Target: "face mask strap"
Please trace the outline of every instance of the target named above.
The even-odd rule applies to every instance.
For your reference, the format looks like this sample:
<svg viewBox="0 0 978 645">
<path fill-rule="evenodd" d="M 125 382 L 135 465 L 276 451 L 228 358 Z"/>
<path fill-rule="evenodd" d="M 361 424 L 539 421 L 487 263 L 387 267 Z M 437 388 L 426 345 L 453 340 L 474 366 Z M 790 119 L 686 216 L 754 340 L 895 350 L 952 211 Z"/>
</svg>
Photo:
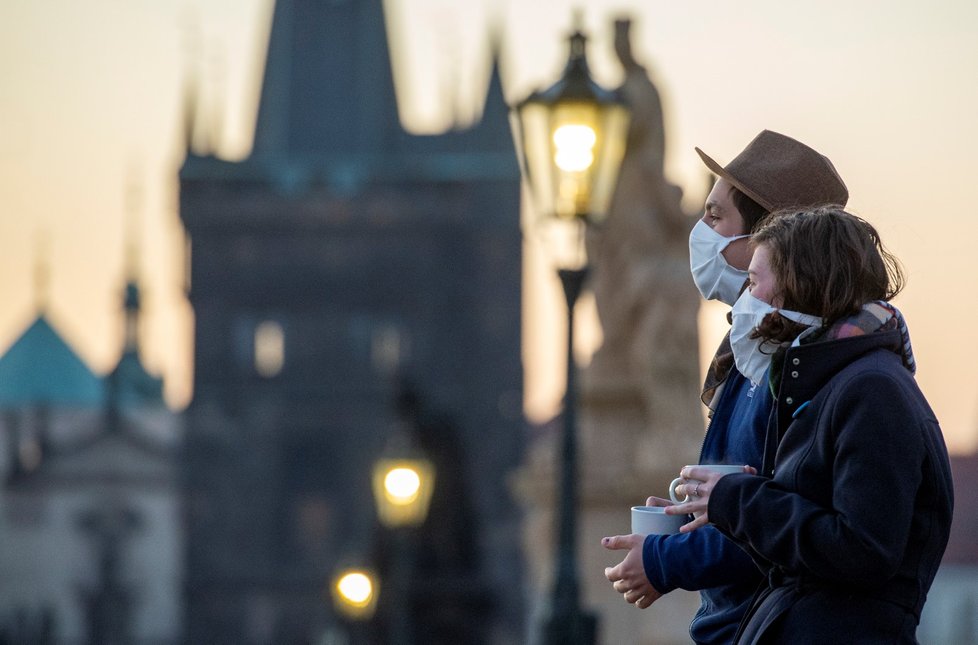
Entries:
<svg viewBox="0 0 978 645">
<path fill-rule="evenodd" d="M 730 237 L 724 236 L 719 233 L 700 219 L 694 227 L 694 231 L 699 227 L 701 232 L 698 235 L 709 236 L 722 239 L 725 243 L 720 249 L 720 251 L 724 250 L 727 246 L 734 241 L 745 238 L 750 237 L 750 234 L 746 234 Z"/>
<path fill-rule="evenodd" d="M 715 233 L 727 241 L 720 250 L 721 254 L 731 243 L 738 240 L 751 237 L 747 234 L 730 237 L 723 236 L 713 231 Z M 725 257 L 723 262 L 726 262 Z"/>
<path fill-rule="evenodd" d="M 777 311 L 785 318 L 794 322 L 811 327 L 820 327 L 823 325 L 823 321 L 821 317 L 783 309 Z"/>
</svg>

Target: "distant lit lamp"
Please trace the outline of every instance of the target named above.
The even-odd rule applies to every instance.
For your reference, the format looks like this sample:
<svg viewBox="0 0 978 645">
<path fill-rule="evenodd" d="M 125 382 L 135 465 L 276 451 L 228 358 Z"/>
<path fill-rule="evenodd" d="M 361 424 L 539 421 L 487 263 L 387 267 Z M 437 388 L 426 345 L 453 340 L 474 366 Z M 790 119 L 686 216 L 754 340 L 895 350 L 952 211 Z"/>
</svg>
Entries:
<svg viewBox="0 0 978 645">
<path fill-rule="evenodd" d="M 395 594 L 388 643 L 392 645 L 413 645 L 413 622 L 411 612 L 412 591 L 411 584 L 414 562 L 414 536 L 409 529 L 422 525 L 427 517 L 435 482 L 435 468 L 432 462 L 411 444 L 411 437 L 407 432 L 408 428 L 398 428 L 381 457 L 375 462 L 373 470 L 373 490 L 379 520 L 386 527 L 392 530 L 395 550 L 390 582 Z"/>
<path fill-rule="evenodd" d="M 586 226 L 603 222 L 607 216 L 616 187 L 626 143 L 630 112 L 619 93 L 601 88 L 590 78 L 585 55 L 585 36 L 578 30 L 570 36 L 570 56 L 562 76 L 551 88 L 534 92 L 511 110 L 511 122 L 521 169 L 540 215 L 560 237 L 550 240 L 552 255 L 564 258 L 557 267 L 567 305 L 567 375 L 563 414 L 564 428 L 561 460 L 560 488 L 558 492 L 559 544 L 551 613 L 544 627 L 543 641 L 548 644 L 590 644 L 595 642 L 596 617 L 580 610 L 576 560 L 576 409 L 573 311 L 588 271 L 584 240 Z"/>
<path fill-rule="evenodd" d="M 375 612 L 379 588 L 377 578 L 370 569 L 352 567 L 338 570 L 331 582 L 330 589 L 333 604 L 338 613 L 347 619 L 357 621 L 369 620 Z"/>
<path fill-rule="evenodd" d="M 434 487 L 435 469 L 432 462 L 419 453 L 409 449 L 407 445 L 402 444 L 404 451 L 399 453 L 396 443 L 394 448 L 389 450 L 387 455 L 382 457 L 375 462 L 373 472 L 373 489 L 379 521 L 386 527 L 392 528 L 418 526 L 424 523 L 427 516 Z"/>
</svg>

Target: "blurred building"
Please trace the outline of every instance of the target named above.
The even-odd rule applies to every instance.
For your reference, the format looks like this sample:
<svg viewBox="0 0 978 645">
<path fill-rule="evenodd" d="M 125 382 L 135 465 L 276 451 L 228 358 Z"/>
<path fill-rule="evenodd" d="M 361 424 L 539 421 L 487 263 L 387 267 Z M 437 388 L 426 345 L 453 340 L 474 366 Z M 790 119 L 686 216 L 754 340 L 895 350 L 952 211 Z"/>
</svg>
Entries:
<svg viewBox="0 0 978 645">
<path fill-rule="evenodd" d="M 961 645 L 978 645 L 978 498 L 973 493 L 978 487 L 978 454 L 967 455 L 952 456 L 951 465 L 955 494 L 954 514 L 948 545 L 936 577 L 925 604 L 918 633 L 918 639 L 925 644 L 953 643 Z"/>
<path fill-rule="evenodd" d="M 180 419 L 163 405 L 161 381 L 144 370 L 138 354 L 139 293 L 133 282 L 126 288 L 126 343 L 119 364 L 104 378 L 93 373 L 64 340 L 43 310 L 0 359 L 0 603 L 0 643 L 39 643 L 164 644 L 179 642 L 182 624 L 182 543 L 177 465 Z"/>
<path fill-rule="evenodd" d="M 188 101 L 187 155 L 180 172 L 180 213 L 189 238 L 188 292 L 195 316 L 195 394 L 186 414 L 185 482 L 188 506 L 187 609 L 189 643 L 305 643 L 335 632 L 337 620 L 324 589 L 339 563 L 364 562 L 379 567 L 381 590 L 374 638 L 382 642 L 398 637 L 421 643 L 509 643 L 522 641 L 523 606 L 518 510 L 507 489 L 506 477 L 521 459 L 523 426 L 520 345 L 521 251 L 518 174 L 499 76 L 493 67 L 480 123 L 433 137 L 406 134 L 398 118 L 381 0 L 281 0 L 275 5 L 252 155 L 239 163 L 213 157 Z M 376 523 L 370 488 L 370 469 L 397 424 L 408 424 L 438 468 L 431 513 L 419 536 L 415 574 L 407 591 L 385 588 L 391 558 L 386 531 Z M 412 620 L 411 634 L 389 634 L 387 618 L 403 602 Z"/>
</svg>

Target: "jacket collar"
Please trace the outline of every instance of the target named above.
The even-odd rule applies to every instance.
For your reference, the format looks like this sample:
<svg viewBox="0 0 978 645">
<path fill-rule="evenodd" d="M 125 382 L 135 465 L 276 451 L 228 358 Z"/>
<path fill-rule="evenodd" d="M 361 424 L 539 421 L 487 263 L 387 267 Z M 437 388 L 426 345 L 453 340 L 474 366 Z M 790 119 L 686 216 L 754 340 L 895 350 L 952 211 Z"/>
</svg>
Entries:
<svg viewBox="0 0 978 645">
<path fill-rule="evenodd" d="M 810 402 L 830 379 L 851 363 L 870 352 L 880 349 L 886 349 L 899 355 L 902 344 L 901 332 L 895 329 L 887 331 L 796 346 L 787 349 L 782 364 L 780 388 L 772 413 L 774 425 L 769 424 L 764 463 L 764 473 L 770 475 L 773 467 L 777 446 L 793 417 Z"/>
<path fill-rule="evenodd" d="M 781 387 L 777 400 L 779 427 L 786 427 L 791 416 L 804 403 L 811 400 L 829 379 L 861 356 L 877 349 L 887 349 L 899 354 L 902 339 L 898 330 L 882 332 L 796 346 L 787 349 L 782 369 Z"/>
</svg>

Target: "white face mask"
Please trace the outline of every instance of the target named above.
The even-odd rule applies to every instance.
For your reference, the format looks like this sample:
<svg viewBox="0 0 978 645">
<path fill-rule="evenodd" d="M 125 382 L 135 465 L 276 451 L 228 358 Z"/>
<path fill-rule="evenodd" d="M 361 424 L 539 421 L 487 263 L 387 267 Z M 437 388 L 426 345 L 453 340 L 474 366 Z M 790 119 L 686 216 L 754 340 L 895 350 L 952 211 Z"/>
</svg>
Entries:
<svg viewBox="0 0 978 645">
<path fill-rule="evenodd" d="M 817 327 L 822 325 L 822 318 L 783 309 L 778 309 L 755 297 L 748 291 L 744 291 L 734 305 L 731 313 L 732 323 L 730 334 L 730 341 L 737 369 L 754 384 L 761 383 L 770 366 L 772 355 L 778 346 L 762 338 L 751 338 L 752 331 L 770 314 L 776 312 L 787 319 L 809 327 Z"/>
<path fill-rule="evenodd" d="M 726 237 L 718 233 L 700 219 L 691 231 L 689 239 L 690 267 L 693 279 L 703 298 L 708 300 L 715 299 L 730 305 L 734 304 L 747 278 L 747 272 L 730 266 L 721 253 L 731 242 L 750 236 L 746 235 Z"/>
</svg>

